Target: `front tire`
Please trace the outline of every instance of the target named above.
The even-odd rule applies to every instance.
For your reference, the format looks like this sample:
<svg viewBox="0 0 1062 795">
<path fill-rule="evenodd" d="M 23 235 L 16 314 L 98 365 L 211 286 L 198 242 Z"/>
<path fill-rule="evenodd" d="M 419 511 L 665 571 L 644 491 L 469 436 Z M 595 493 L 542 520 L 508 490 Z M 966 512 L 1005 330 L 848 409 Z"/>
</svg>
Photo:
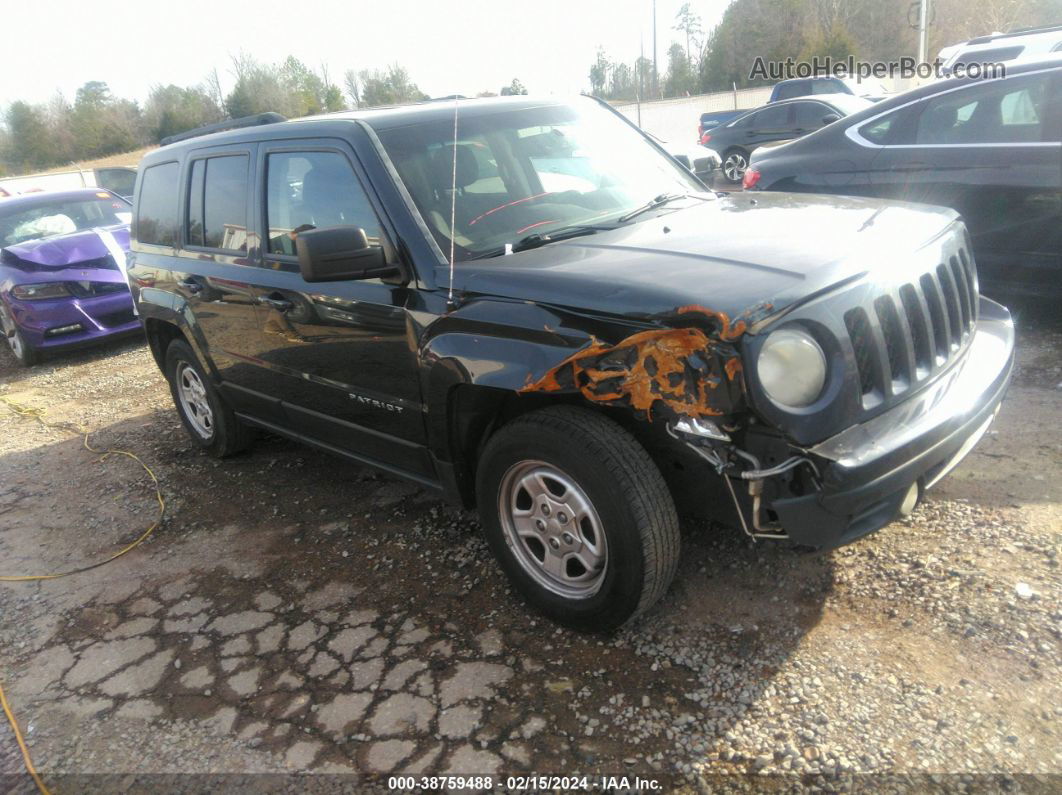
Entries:
<svg viewBox="0 0 1062 795">
<path fill-rule="evenodd" d="M 675 506 L 662 476 L 647 452 L 626 430 L 598 414 L 581 408 L 555 407 L 527 414 L 502 427 L 489 441 L 478 464 L 476 499 L 489 546 L 513 585 L 530 604 L 559 623 L 581 630 L 611 631 L 645 612 L 665 593 L 678 566 L 680 539 Z"/>
<path fill-rule="evenodd" d="M 736 147 L 727 151 L 724 155 L 722 165 L 722 171 L 726 180 L 732 184 L 740 184 L 748 167 L 749 154 L 744 150 Z"/>
<path fill-rule="evenodd" d="M 192 440 L 214 457 L 223 458 L 241 451 L 250 445 L 254 437 L 253 430 L 242 423 L 225 403 L 202 368 L 190 346 L 182 340 L 174 340 L 168 347 L 166 353 L 166 375 L 170 385 L 173 400 L 183 424 Z"/>
<path fill-rule="evenodd" d="M 37 364 L 41 359 L 41 353 L 29 344 L 13 319 L 5 308 L 0 308 L 0 330 L 4 335 L 10 349 L 21 365 L 28 367 Z"/>
</svg>

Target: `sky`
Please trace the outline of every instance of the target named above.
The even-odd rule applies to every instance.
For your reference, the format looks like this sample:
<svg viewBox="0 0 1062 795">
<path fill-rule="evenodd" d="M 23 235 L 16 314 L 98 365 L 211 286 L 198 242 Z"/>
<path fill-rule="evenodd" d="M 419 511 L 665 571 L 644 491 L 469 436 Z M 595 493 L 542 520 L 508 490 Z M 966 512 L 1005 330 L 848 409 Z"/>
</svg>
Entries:
<svg viewBox="0 0 1062 795">
<path fill-rule="evenodd" d="M 78 86 L 92 79 L 107 82 L 114 95 L 143 101 L 153 85 L 174 83 L 181 86 L 197 84 L 216 66 L 225 92 L 232 88 L 231 58 L 242 50 L 260 61 L 276 62 L 291 54 L 317 70 L 326 63 L 333 81 L 341 84 L 345 69 L 382 68 L 394 61 L 406 67 L 421 90 L 433 96 L 496 91 L 518 77 L 532 93 L 576 93 L 589 87 L 588 71 L 599 45 L 614 59 L 631 62 L 639 55 L 639 36 L 644 40 L 645 54 L 652 57 L 652 0 L 379 0 L 373 3 L 362 0 L 94 0 L 38 0 L 34 2 L 6 1 L 4 12 L 5 31 L 37 31 L 31 35 L 6 35 L 3 46 L 4 70 L 0 71 L 0 108 L 17 99 L 44 103 L 59 91 L 71 101 Z M 685 36 L 670 29 L 683 0 L 657 0 L 658 63 L 663 74 L 669 42 Z M 701 16 L 706 32 L 717 24 L 730 0 L 690 0 L 691 8 Z"/>
</svg>

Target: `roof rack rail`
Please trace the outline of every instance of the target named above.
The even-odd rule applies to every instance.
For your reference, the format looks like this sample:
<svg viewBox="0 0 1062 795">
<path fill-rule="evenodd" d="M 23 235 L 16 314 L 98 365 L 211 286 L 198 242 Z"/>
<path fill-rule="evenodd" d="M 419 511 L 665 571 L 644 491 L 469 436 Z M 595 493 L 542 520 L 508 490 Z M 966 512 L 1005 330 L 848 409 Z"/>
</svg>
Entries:
<svg viewBox="0 0 1062 795">
<path fill-rule="evenodd" d="M 1062 31 L 1062 24 L 1052 24 L 1052 25 L 1021 28 L 1013 29 L 1005 33 L 988 34 L 971 39 L 966 43 L 969 45 L 987 43 L 1007 38 L 1025 36 L 1040 33 L 1047 33 L 1057 31 Z"/>
<path fill-rule="evenodd" d="M 230 119 L 201 126 L 197 128 L 163 138 L 160 142 L 160 146 L 166 146 L 170 144 L 213 133 L 218 132 L 268 124 L 283 122 L 287 120 L 283 115 L 275 112 L 266 112 L 234 119 Z"/>
</svg>

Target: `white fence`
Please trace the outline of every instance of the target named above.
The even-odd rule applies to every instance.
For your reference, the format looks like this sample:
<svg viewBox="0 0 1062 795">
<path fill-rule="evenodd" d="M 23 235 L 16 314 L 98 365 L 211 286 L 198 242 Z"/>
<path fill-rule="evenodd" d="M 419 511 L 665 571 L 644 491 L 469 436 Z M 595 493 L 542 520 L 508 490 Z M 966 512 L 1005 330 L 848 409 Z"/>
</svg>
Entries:
<svg viewBox="0 0 1062 795">
<path fill-rule="evenodd" d="M 704 112 L 737 109 L 751 109 L 767 103 L 771 92 L 771 87 L 759 87 L 687 97 L 662 100 L 650 102 L 636 103 L 617 105 L 616 109 L 649 132 L 668 143 L 693 145 L 697 142 L 697 127 L 700 114 Z"/>
</svg>

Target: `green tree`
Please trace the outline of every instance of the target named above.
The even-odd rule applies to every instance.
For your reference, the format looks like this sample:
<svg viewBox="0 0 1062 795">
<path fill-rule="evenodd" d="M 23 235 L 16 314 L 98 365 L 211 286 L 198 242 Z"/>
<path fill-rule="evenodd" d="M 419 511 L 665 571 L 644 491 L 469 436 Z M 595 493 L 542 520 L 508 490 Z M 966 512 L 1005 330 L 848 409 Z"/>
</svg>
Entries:
<svg viewBox="0 0 1062 795">
<path fill-rule="evenodd" d="M 696 70 L 691 58 L 693 45 L 697 44 L 698 38 L 702 33 L 701 20 L 699 16 L 690 10 L 690 4 L 686 1 L 676 14 L 675 23 L 672 29 L 684 33 L 686 40 L 686 46 L 685 50 L 689 60 L 689 67 L 691 71 Z"/>
<path fill-rule="evenodd" d="M 41 108 L 33 106 L 23 101 L 15 101 L 10 105 L 5 116 L 8 134 L 7 147 L 5 158 L 11 165 L 11 170 L 16 173 L 35 170 L 49 166 L 54 162 L 56 155 L 45 116 Z"/>
<path fill-rule="evenodd" d="M 138 105 L 133 100 L 112 98 L 107 84 L 99 81 L 89 81 L 77 90 L 69 121 L 73 139 L 73 151 L 69 154 L 75 159 L 88 159 L 133 149 L 145 141 L 143 122 Z"/>
<path fill-rule="evenodd" d="M 143 115 L 146 129 L 151 138 L 157 141 L 163 138 L 210 123 L 220 121 L 224 114 L 207 87 L 199 86 L 184 88 L 171 84 L 164 86 L 156 86 L 152 88 L 144 107 Z"/>
<path fill-rule="evenodd" d="M 503 96 L 527 95 L 528 91 L 527 90 L 519 79 L 514 78 L 509 86 L 503 87 L 499 93 Z"/>
<path fill-rule="evenodd" d="M 285 83 L 281 72 L 277 67 L 259 63 L 249 56 L 241 54 L 233 59 L 233 73 L 235 77 L 235 85 L 225 100 L 225 109 L 231 118 L 236 118 L 271 111 L 280 113 L 290 118 L 300 115 L 304 115 L 305 111 L 300 112 L 300 103 L 298 99 Z"/>
<path fill-rule="evenodd" d="M 595 62 L 591 67 L 589 74 L 591 86 L 591 93 L 595 95 L 603 96 L 607 89 L 608 82 L 611 66 L 610 62 L 606 56 L 603 48 L 599 47 L 597 51 Z"/>
<path fill-rule="evenodd" d="M 697 91 L 697 79 L 690 67 L 690 62 L 686 52 L 680 44 L 672 43 L 668 51 L 668 70 L 664 85 L 665 96 L 674 97 L 689 95 Z"/>
<path fill-rule="evenodd" d="M 429 99 L 412 81 L 406 69 L 397 64 L 391 64 L 386 71 L 376 70 L 364 70 L 358 74 L 361 87 L 361 106 L 374 107 L 372 106 L 403 104 Z"/>
</svg>

